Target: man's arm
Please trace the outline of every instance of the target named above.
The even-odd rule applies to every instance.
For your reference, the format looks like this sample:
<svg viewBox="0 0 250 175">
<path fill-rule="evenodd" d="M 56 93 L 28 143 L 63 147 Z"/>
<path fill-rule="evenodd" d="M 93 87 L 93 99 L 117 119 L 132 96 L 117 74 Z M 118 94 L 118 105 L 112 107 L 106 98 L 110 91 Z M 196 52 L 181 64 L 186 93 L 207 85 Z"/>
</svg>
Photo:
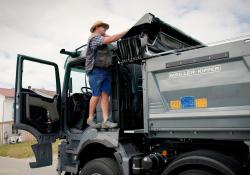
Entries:
<svg viewBox="0 0 250 175">
<path fill-rule="evenodd" d="M 111 43 L 116 41 L 123 37 L 128 31 L 126 29 L 126 31 L 116 34 L 115 34 L 111 36 L 104 36 L 103 40 L 103 44 L 111 44 Z"/>
</svg>

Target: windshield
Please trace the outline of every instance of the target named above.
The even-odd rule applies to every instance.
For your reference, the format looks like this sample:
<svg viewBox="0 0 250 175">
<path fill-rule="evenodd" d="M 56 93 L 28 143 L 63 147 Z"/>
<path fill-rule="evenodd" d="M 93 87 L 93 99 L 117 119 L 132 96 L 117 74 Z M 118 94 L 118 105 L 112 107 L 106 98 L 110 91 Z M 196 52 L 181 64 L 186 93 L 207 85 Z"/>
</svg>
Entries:
<svg viewBox="0 0 250 175">
<path fill-rule="evenodd" d="M 88 81 L 89 83 L 88 76 L 86 74 L 85 70 L 81 67 L 72 67 L 71 69 L 69 82 L 70 88 L 69 87 L 70 91 L 71 94 L 78 93 L 82 93 L 82 89 L 85 93 L 86 90 L 86 87 L 90 87 Z"/>
</svg>

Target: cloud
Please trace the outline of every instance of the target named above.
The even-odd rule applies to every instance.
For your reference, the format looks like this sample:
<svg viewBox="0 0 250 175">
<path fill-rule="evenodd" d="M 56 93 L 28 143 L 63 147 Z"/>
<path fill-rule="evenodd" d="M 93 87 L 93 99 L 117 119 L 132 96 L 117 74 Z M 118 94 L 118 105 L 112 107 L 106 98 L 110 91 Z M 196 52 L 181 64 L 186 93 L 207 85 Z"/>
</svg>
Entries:
<svg viewBox="0 0 250 175">
<path fill-rule="evenodd" d="M 151 12 L 162 19 L 164 21 L 170 24 L 179 28 L 185 32 L 204 42 L 211 42 L 233 37 L 238 36 L 244 34 L 249 34 L 250 22 L 246 19 L 250 19 L 250 13 L 248 9 L 250 5 L 250 1 L 240 0 L 231 0 L 233 1 L 224 0 L 218 1 L 214 0 L 206 1 L 191 0 L 163 1 L 165 0 L 153 1 L 148 0 L 142 1 L 135 1 L 129 0 L 121 2 L 113 0 L 111 4 L 115 14 L 120 14 L 118 15 L 124 16 L 128 15 L 127 8 L 119 8 L 127 5 L 125 4 L 130 4 L 129 13 L 130 16 L 133 16 L 138 19 L 143 14 L 147 12 Z"/>
<path fill-rule="evenodd" d="M 146 13 L 151 12 L 164 21 L 180 29 L 186 33 L 199 40 L 206 43 L 222 40 L 246 34 L 249 34 L 250 28 L 250 13 L 248 8 L 250 5 L 250 1 L 246 0 L 222 0 L 218 1 L 214 0 L 207 1 L 197 0 L 159 0 L 155 1 L 149 0 L 140 0 L 136 1 L 132 0 L 121 1 L 113 0 L 96 0 L 86 1 L 76 0 L 72 1 L 68 0 L 45 0 L 41 1 L 37 0 L 26 0 L 18 1 L 0 0 L 0 36 L 1 40 L 0 45 L 0 58 L 1 62 L 0 67 L 0 86 L 14 87 L 15 77 L 16 54 L 22 54 L 44 59 L 55 62 L 59 65 L 61 77 L 63 77 L 63 65 L 66 57 L 60 54 L 59 51 L 62 47 L 68 50 L 73 50 L 79 46 L 85 44 L 89 35 L 89 29 L 93 22 L 99 19 L 106 21 L 110 24 L 109 34 L 113 34 L 127 29 L 131 27 Z M 30 78 L 44 86 L 40 80 L 33 75 Z M 48 77 L 47 73 L 44 77 Z M 49 81 L 45 83 L 51 84 Z"/>
<path fill-rule="evenodd" d="M 197 5 L 196 9 L 183 14 L 181 18 L 178 19 L 173 22 L 178 27 L 182 29 L 186 32 L 202 41 L 207 43 L 231 38 L 242 35 L 249 34 L 250 25 L 249 21 L 241 20 L 247 17 L 250 17 L 250 13 L 246 11 L 246 6 L 250 5 L 249 2 L 243 1 L 215 1 L 211 1 L 202 1 Z"/>
</svg>

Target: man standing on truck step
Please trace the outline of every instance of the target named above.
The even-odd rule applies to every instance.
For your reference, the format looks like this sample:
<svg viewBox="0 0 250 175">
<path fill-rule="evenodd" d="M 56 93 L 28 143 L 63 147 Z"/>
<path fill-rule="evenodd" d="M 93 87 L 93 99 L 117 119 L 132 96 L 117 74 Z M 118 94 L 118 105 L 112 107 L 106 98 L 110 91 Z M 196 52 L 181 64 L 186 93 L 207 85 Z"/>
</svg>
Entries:
<svg viewBox="0 0 250 175">
<path fill-rule="evenodd" d="M 87 124 L 94 128 L 114 128 L 119 125 L 110 121 L 109 114 L 109 97 L 111 93 L 111 76 L 108 68 L 112 65 L 112 56 L 108 48 L 108 44 L 116 41 L 123 37 L 127 31 L 126 31 L 110 36 L 107 35 L 106 32 L 110 26 L 108 24 L 101 21 L 96 21 L 90 29 L 91 34 L 88 40 L 85 65 L 87 74 L 89 78 L 89 82 L 92 92 L 92 96 L 90 100 L 89 111 L 89 116 L 87 120 Z M 103 120 L 102 124 L 98 123 L 94 121 L 95 116 L 94 115 L 96 107 L 99 101 L 100 98 L 102 112 L 103 116 Z"/>
</svg>

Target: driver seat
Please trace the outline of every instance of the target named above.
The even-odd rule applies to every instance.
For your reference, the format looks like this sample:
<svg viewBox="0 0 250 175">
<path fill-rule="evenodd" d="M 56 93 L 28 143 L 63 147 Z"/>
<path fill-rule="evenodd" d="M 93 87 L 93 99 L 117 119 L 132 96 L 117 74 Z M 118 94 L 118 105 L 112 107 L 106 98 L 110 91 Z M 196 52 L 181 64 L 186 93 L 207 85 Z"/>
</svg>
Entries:
<svg viewBox="0 0 250 175">
<path fill-rule="evenodd" d="M 87 126 L 86 122 L 88 117 L 89 109 L 89 102 L 92 95 L 90 92 L 85 92 L 87 93 L 77 93 L 73 94 L 70 98 L 70 116 L 68 122 L 69 122 L 69 126 L 75 128 L 82 130 L 86 128 Z"/>
</svg>

